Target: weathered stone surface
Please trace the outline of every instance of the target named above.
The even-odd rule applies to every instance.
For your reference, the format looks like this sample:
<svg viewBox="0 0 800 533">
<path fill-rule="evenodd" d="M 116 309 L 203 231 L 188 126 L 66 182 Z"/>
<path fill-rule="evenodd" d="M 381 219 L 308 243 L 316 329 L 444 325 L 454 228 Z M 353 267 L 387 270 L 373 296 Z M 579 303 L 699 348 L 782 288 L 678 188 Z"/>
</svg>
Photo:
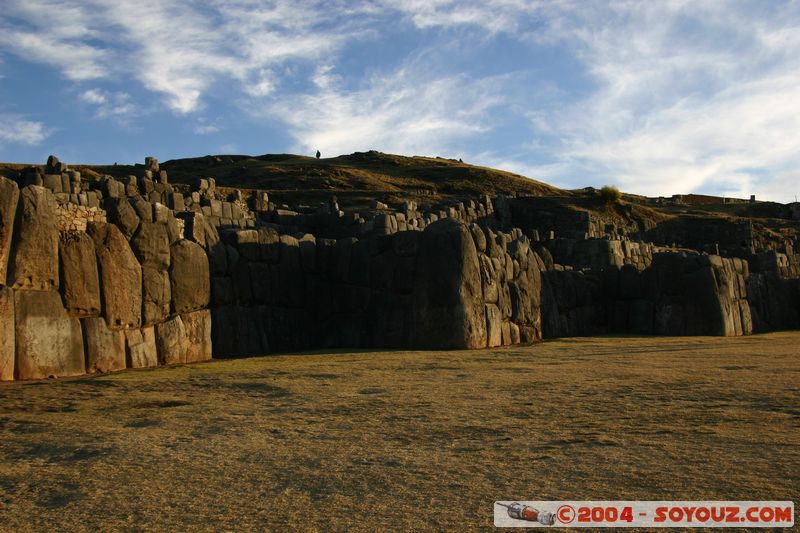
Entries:
<svg viewBox="0 0 800 533">
<path fill-rule="evenodd" d="M 155 325 L 155 334 L 157 350 L 160 364 L 174 364 L 186 362 L 186 357 L 189 346 L 189 339 L 182 320 L 180 316 L 176 316 L 168 321 Z"/>
<path fill-rule="evenodd" d="M 258 228 L 258 241 L 261 260 L 270 263 L 278 263 L 280 259 L 281 248 L 280 243 L 280 237 L 278 233 L 274 228 L 268 227 Z"/>
<path fill-rule="evenodd" d="M 164 224 L 160 224 L 147 222 L 141 222 L 138 230 L 131 240 L 130 243 L 131 248 L 142 266 L 158 270 L 165 271 L 169 268 L 170 262 L 170 243 L 167 232 L 167 228 Z"/>
<path fill-rule="evenodd" d="M 141 222 L 153 222 L 153 211 L 152 204 L 144 198 L 140 196 L 134 196 L 136 197 L 129 198 L 128 201 L 139 218 Z"/>
<path fill-rule="evenodd" d="M 15 325 L 16 349 L 15 376 L 21 380 L 80 375 L 85 373 L 83 339 L 79 320 L 69 316 L 63 307 L 59 294 L 54 291 L 40 291 L 18 290 L 14 292 L 15 304 Z"/>
<path fill-rule="evenodd" d="M 147 267 L 142 267 L 142 299 L 143 303 L 142 314 L 142 325 L 151 325 L 166 319 L 170 312 L 171 298 L 171 285 L 168 273 L 166 272 Z"/>
<path fill-rule="evenodd" d="M 97 259 L 93 240 L 84 232 L 63 232 L 60 234 L 61 290 L 65 307 L 72 316 L 83 317 L 94 317 L 99 315 L 101 307 L 101 302 Z"/>
<path fill-rule="evenodd" d="M 19 198 L 19 191 L 16 183 L 0 175 L 0 285 L 6 285 L 7 281 L 7 276 L 8 264 L 10 256 L 15 217 Z"/>
<path fill-rule="evenodd" d="M 9 263 L 8 284 L 13 287 L 35 290 L 56 290 L 59 285 L 58 258 L 58 236 L 55 198 L 49 190 L 39 186 L 27 186 L 22 189 L 16 217 L 16 234 L 13 247 L 13 257 Z"/>
<path fill-rule="evenodd" d="M 166 226 L 167 232 L 168 237 L 170 245 L 184 238 L 183 226 L 181 222 L 174 216 L 170 216 L 167 220 Z"/>
<path fill-rule="evenodd" d="M 150 326 L 145 328 L 124 330 L 125 341 L 126 363 L 128 368 L 145 368 L 158 366 L 158 358 L 156 344 L 154 327 Z"/>
<path fill-rule="evenodd" d="M 210 310 L 202 310 L 191 313 L 188 313 L 181 316 L 188 341 L 188 345 L 184 362 L 194 362 L 210 360 L 212 357 L 212 342 L 211 337 L 212 327 Z"/>
<path fill-rule="evenodd" d="M 0 285 L 0 381 L 10 381 L 14 379 L 15 356 L 15 309 L 13 290 L 7 287 Z"/>
<path fill-rule="evenodd" d="M 257 355 L 262 355 L 269 352 L 270 347 L 266 330 L 263 326 L 262 318 L 256 311 L 261 308 L 255 308 L 240 306 L 224 306 L 212 308 L 212 336 L 214 357 L 220 358 Z"/>
<path fill-rule="evenodd" d="M 203 248 L 196 243 L 183 239 L 174 244 L 170 247 L 171 257 L 170 279 L 171 281 L 173 310 L 175 314 L 206 308 L 210 300 L 210 278 L 209 261 Z"/>
<path fill-rule="evenodd" d="M 112 224 L 91 222 L 87 226 L 87 232 L 94 242 L 100 268 L 102 312 L 110 329 L 135 328 L 141 326 L 142 294 L 142 275 L 141 268 L 127 241 L 118 228 Z"/>
<path fill-rule="evenodd" d="M 109 198 L 104 203 L 104 208 L 106 209 L 108 221 L 118 227 L 127 240 L 135 234 L 141 220 L 134 209 L 126 198 Z"/>
<path fill-rule="evenodd" d="M 487 346 L 491 348 L 500 346 L 503 344 L 502 339 L 502 319 L 500 311 L 496 305 L 492 304 L 486 304 L 486 319 L 487 341 Z"/>
<path fill-rule="evenodd" d="M 478 256 L 471 233 L 463 223 L 448 218 L 431 223 L 422 234 L 422 242 L 414 288 L 413 345 L 422 348 L 474 348 L 483 347 L 487 345 L 485 312 L 478 261 Z"/>
<path fill-rule="evenodd" d="M 123 331 L 115 331 L 108 329 L 104 318 L 98 317 L 81 319 L 86 356 L 86 373 L 109 372 L 126 369 L 126 362 L 125 336 Z"/>
</svg>

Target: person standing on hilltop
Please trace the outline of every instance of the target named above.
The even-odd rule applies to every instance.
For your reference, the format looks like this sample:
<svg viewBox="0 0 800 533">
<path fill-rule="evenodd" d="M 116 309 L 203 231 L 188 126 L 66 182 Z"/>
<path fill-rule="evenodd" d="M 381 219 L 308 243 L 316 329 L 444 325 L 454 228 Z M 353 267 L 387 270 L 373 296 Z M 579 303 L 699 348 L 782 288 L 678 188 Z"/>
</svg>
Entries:
<svg viewBox="0 0 800 533">
<path fill-rule="evenodd" d="M 319 159 L 320 159 L 321 155 L 320 151 L 318 149 L 316 152 L 316 158 Z"/>
</svg>

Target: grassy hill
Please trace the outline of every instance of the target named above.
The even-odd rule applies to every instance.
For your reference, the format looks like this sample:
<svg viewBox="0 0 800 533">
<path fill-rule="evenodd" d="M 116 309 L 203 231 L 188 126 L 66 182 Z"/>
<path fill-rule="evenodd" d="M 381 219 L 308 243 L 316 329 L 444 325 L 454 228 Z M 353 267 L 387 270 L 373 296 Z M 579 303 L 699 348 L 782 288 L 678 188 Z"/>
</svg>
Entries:
<svg viewBox="0 0 800 533">
<path fill-rule="evenodd" d="M 408 157 L 372 151 L 322 159 L 288 154 L 272 154 L 257 156 L 235 155 L 221 155 L 171 160 L 162 163 L 161 168 L 168 171 L 170 183 L 191 183 L 199 177 L 215 177 L 218 186 L 247 189 L 266 189 L 280 202 L 295 203 L 315 203 L 336 194 L 344 204 L 358 204 L 376 199 L 395 200 L 403 198 L 422 199 L 429 201 L 486 194 L 511 193 L 539 195 L 569 195 L 570 193 L 553 186 L 509 172 L 467 164 L 456 160 L 418 156 Z M 94 172 L 119 176 L 138 173 L 140 169 L 130 166 L 91 166 Z"/>
</svg>

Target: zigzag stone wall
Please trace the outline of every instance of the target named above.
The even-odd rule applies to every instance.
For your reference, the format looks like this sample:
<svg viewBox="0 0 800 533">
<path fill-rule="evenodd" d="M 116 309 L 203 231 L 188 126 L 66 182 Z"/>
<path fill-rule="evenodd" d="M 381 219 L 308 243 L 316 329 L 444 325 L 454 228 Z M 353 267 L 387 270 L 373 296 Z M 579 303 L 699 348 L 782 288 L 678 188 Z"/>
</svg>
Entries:
<svg viewBox="0 0 800 533">
<path fill-rule="evenodd" d="M 265 191 L 254 192 L 248 206 L 239 193 L 221 196 L 212 180 L 201 180 L 189 190 L 174 189 L 156 161 L 149 157 L 141 176 L 119 181 L 107 177 L 89 184 L 52 157 L 45 169 L 25 169 L 17 182 L 0 177 L 0 380 L 31 379 L 81 374 L 285 351 L 344 347 L 430 349 L 494 347 L 563 336 L 626 333 L 666 335 L 746 335 L 755 331 L 800 328 L 800 256 L 771 251 L 752 255 L 749 260 L 667 250 L 625 238 L 577 238 L 579 230 L 569 225 L 574 238 L 539 237 L 554 230 L 530 226 L 514 228 L 514 211 L 504 197 L 426 207 L 407 202 L 395 213 L 382 203 L 372 217 L 343 213 L 334 200 L 311 214 L 289 213 L 271 203 Z"/>
</svg>

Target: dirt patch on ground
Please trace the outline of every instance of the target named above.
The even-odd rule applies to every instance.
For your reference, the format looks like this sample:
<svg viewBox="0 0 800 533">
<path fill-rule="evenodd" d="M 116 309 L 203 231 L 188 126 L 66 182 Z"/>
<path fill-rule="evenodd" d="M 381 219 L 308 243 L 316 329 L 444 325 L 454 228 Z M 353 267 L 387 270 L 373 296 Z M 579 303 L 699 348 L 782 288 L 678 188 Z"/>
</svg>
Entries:
<svg viewBox="0 0 800 533">
<path fill-rule="evenodd" d="M 13 383 L 0 385 L 0 531 L 60 531 L 439 530 L 492 530 L 492 501 L 518 499 L 800 500 L 800 332 L 736 338 L 611 338 L 565 339 L 526 347 L 468 352 L 401 352 L 314 354 L 263 357 L 40 383 Z"/>
</svg>

